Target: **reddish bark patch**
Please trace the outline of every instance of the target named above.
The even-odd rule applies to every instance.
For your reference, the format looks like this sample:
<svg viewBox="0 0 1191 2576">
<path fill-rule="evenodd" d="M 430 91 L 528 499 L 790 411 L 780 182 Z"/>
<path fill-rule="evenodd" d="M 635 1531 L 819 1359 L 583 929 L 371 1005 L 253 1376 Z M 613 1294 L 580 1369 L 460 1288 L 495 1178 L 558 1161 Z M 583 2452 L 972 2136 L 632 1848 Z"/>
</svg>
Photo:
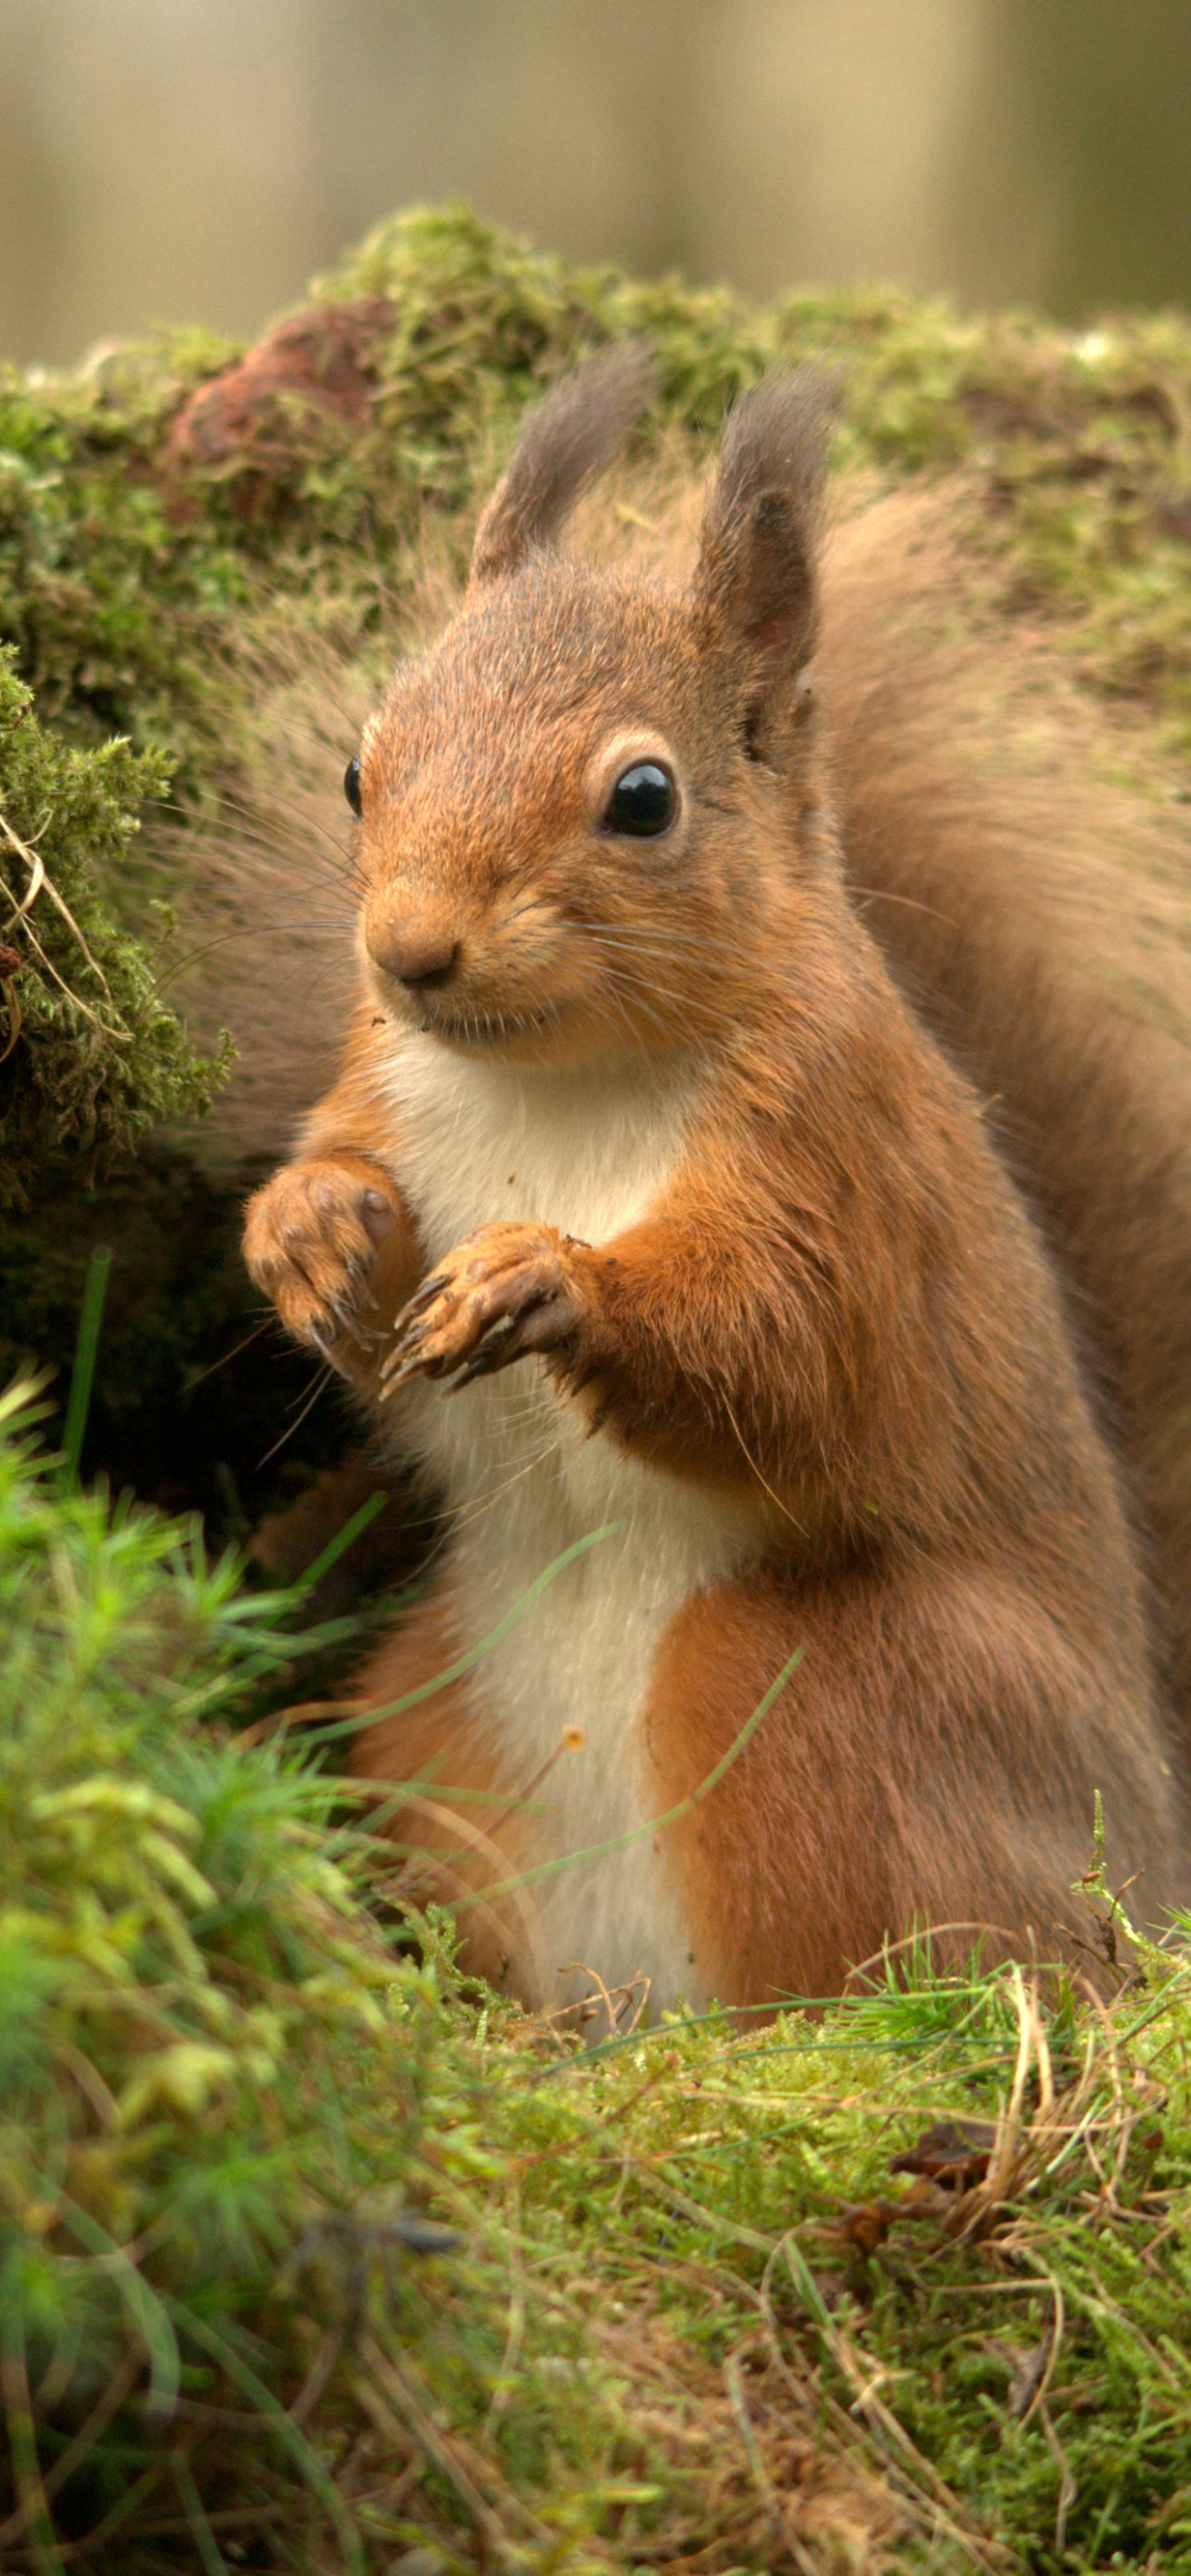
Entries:
<svg viewBox="0 0 1191 2576">
<path fill-rule="evenodd" d="M 392 307 L 384 298 L 311 308 L 284 321 L 242 359 L 202 385 L 183 406 L 172 423 L 164 446 L 163 469 L 176 512 L 184 516 L 192 506 L 184 486 L 195 474 L 215 475 L 231 484 L 236 508 L 246 520 L 273 515 L 310 453 L 365 416 L 379 378 L 377 347 L 392 320 Z"/>
</svg>

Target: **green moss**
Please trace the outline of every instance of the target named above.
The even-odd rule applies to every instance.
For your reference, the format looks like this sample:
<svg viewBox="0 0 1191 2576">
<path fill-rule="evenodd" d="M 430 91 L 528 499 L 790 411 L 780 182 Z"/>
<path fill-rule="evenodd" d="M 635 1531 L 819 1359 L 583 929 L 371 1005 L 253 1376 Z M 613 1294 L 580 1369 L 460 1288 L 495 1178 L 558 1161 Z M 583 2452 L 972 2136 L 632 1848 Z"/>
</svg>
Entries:
<svg viewBox="0 0 1191 2576">
<path fill-rule="evenodd" d="M 331 1787 L 275 1745 L 253 1750 L 225 1732 L 257 1676 L 291 1652 L 273 1600 L 240 1598 L 231 1565 L 209 1568 L 191 1536 L 174 1526 L 60 1490 L 29 1468 L 13 1398 L 5 1400 L 0 1456 L 0 1832 L 5 1900 L 0 1911 L 0 2398 L 7 2434 L 0 2484 L 6 2564 L 60 2565 L 59 2544 L 78 2535 L 105 2568 L 164 2526 L 152 2565 L 176 2564 L 170 2515 L 203 2544 L 206 2504 L 237 2509 L 272 2542 L 267 2564 L 297 2565 L 324 2522 L 349 2566 L 365 2563 L 360 2534 L 385 2519 L 370 2486 L 339 2504 L 329 2475 L 370 2427 L 354 2391 L 364 2333 L 453 2425 L 482 2421 L 505 2335 L 504 2286 L 479 2242 L 445 2273 L 408 2221 L 436 2182 L 473 2218 L 500 2161 L 477 2138 L 491 2078 L 430 1948 L 420 1965 L 384 1948 L 356 1896 L 356 1838 L 329 1834 Z M 566 2491 L 565 2455 L 592 2456 L 573 2401 L 554 2397 L 552 2441 L 544 2444 L 530 2405 L 518 2434 L 523 2478 Z M 313 2441 L 284 2415 L 313 2364 L 328 2388 Z"/>
<path fill-rule="evenodd" d="M 99 1160 L 156 1122 L 196 1114 L 208 1100 L 219 1069 L 194 1055 L 176 1018 L 158 999 L 152 960 L 141 943 L 119 931 L 99 891 L 101 878 L 117 878 L 138 825 L 137 808 L 144 799 L 164 795 L 167 777 L 160 759 L 117 740 L 91 752 L 64 747 L 35 718 L 30 690 L 15 676 L 11 651 L 0 653 L 0 887 L 7 1029 L 4 1065 L 0 1066 L 0 1205 L 24 1202 L 27 1181 L 68 1143 L 76 1154 Z"/>
<path fill-rule="evenodd" d="M 354 420 L 284 389 L 258 400 L 241 443 L 171 461 L 168 432 L 187 399 L 239 353 L 190 333 L 108 354 L 76 379 L 8 376 L 0 382 L 0 633 L 12 639 L 44 711 L 71 728 L 117 730 L 180 755 L 194 778 L 212 749 L 226 676 L 213 668 L 242 617 L 253 567 L 290 586 L 307 580 L 312 557 L 353 576 L 343 551 L 364 545 L 383 556 L 410 537 L 425 507 L 465 507 L 492 446 L 530 394 L 586 346 L 627 330 L 648 332 L 663 359 L 662 407 L 715 426 L 732 391 L 755 374 L 774 344 L 772 328 L 723 296 L 631 285 L 612 272 L 576 274 L 511 242 L 461 210 L 413 213 L 379 229 L 338 275 L 315 282 L 319 299 L 380 299 L 364 359 L 370 400 Z"/>
<path fill-rule="evenodd" d="M 0 633 L 14 643 L 43 713 L 89 741 L 116 731 L 175 755 L 186 749 L 203 701 L 202 657 L 244 590 L 234 550 L 171 520 L 158 471 L 164 433 L 183 398 L 233 354 L 228 346 L 181 333 L 174 339 L 113 353 L 75 378 L 24 377 L 10 369 L 0 379 Z"/>
<path fill-rule="evenodd" d="M 700 425 L 716 429 L 728 401 L 774 356 L 777 334 L 774 316 L 754 312 L 725 290 L 690 291 L 677 278 L 649 283 L 628 280 L 615 269 L 574 269 L 494 231 L 460 205 L 443 210 L 417 209 L 380 224 L 338 270 L 316 281 L 313 293 L 331 301 L 375 296 L 391 304 L 393 319 L 381 366 L 393 430 L 408 428 L 415 438 L 408 465 L 415 471 L 425 454 L 452 447 L 466 462 L 494 419 L 514 418 L 536 387 L 595 343 L 622 336 L 645 336 L 657 355 L 659 407 Z"/>
<path fill-rule="evenodd" d="M 798 295 L 760 312 L 723 291 L 688 291 L 677 279 L 644 284 L 534 253 L 459 207 L 408 212 L 382 225 L 311 293 L 321 304 L 358 308 L 361 403 L 348 413 L 285 382 L 259 386 L 229 436 L 173 454 L 169 432 L 189 399 L 241 353 L 191 333 L 109 354 L 77 379 L 7 378 L 0 388 L 0 630 L 13 640 L 44 711 L 72 727 L 115 729 L 182 754 L 195 779 L 209 766 L 228 676 L 222 667 L 261 569 L 284 591 L 319 580 L 351 589 L 379 562 L 390 579 L 425 513 L 466 513 L 526 401 L 585 348 L 625 334 L 647 337 L 659 360 L 654 420 L 714 433 L 731 398 L 772 361 L 820 355 L 844 371 L 840 460 L 899 476 L 963 464 L 974 474 L 974 503 L 1037 596 L 1081 617 L 1104 605 L 1101 672 L 1110 685 L 1168 686 L 1183 704 L 1185 646 L 1172 605 L 1187 557 L 1191 495 L 1191 330 L 1181 316 L 1127 317 L 1075 338 L 1031 317 L 976 319 L 884 289 Z"/>
</svg>

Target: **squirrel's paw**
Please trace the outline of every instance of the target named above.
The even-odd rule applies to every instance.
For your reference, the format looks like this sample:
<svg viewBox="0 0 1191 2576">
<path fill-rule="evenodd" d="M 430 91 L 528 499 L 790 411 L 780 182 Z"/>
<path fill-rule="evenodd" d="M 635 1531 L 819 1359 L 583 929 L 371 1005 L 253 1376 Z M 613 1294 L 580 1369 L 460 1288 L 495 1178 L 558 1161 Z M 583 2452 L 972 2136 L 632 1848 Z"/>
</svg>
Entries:
<svg viewBox="0 0 1191 2576">
<path fill-rule="evenodd" d="M 575 1337 L 581 1327 L 585 1302 L 573 1254 L 583 1248 L 548 1227 L 500 1222 L 485 1226 L 446 1257 L 397 1318 L 394 1341 L 381 1370 L 381 1393 L 387 1396 L 416 1375 L 453 1378 L 448 1393 L 529 1353 L 553 1350 Z"/>
<path fill-rule="evenodd" d="M 334 1361 L 338 1346 L 349 1336 L 367 1337 L 368 1279 L 378 1247 L 393 1226 L 398 1210 L 391 1189 L 329 1159 L 283 1166 L 249 1201 L 243 1242 L 244 1258 L 255 1285 L 272 1301 L 289 1333 Z"/>
</svg>

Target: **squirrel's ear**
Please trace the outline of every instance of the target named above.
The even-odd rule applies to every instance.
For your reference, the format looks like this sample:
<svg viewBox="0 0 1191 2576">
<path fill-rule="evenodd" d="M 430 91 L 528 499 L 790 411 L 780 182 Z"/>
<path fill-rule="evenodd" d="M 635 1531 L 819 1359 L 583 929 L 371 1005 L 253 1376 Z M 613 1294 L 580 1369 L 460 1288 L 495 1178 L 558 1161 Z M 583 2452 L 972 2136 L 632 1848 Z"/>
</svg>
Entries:
<svg viewBox="0 0 1191 2576">
<path fill-rule="evenodd" d="M 648 399 L 653 370 L 649 351 L 637 342 L 609 350 L 586 362 L 559 383 L 525 422 L 508 468 L 482 514 L 475 539 L 470 578 L 473 586 L 515 573 L 533 547 L 550 543 L 589 480 L 612 461 Z"/>
<path fill-rule="evenodd" d="M 719 639 L 737 638 L 766 677 L 799 670 L 814 647 L 818 620 L 816 561 L 821 518 L 829 417 L 837 388 L 834 380 L 813 369 L 768 378 L 739 402 L 729 417 L 719 472 L 706 502 L 694 589 L 696 609 L 704 629 Z"/>
</svg>

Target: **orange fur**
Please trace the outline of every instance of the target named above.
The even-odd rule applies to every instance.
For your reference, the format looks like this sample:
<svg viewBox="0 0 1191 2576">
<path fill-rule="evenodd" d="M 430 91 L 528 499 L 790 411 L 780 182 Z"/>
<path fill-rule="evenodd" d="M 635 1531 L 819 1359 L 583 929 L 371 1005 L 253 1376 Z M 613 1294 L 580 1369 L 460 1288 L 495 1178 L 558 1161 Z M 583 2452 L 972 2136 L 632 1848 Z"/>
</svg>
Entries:
<svg viewBox="0 0 1191 2576">
<path fill-rule="evenodd" d="M 710 1797 L 661 1838 L 681 1894 L 702 1990 L 741 2005 L 771 2007 L 787 1996 L 831 1996 L 854 1965 L 878 1953 L 894 1926 L 938 1925 L 935 1960 L 964 1957 L 981 1938 L 986 1952 L 1052 1958 L 1081 1926 L 1082 1907 L 1069 1891 L 1088 1861 L 1082 1794 L 1093 1771 L 1110 1815 L 1128 1816 L 1142 1867 L 1165 1864 L 1162 1782 L 1151 1746 L 1126 1741 L 1116 1694 L 1131 1689 L 1130 1659 L 1101 1634 L 1089 1647 L 1055 1621 L 1045 1627 L 1025 1586 L 1000 1572 L 898 1575 L 871 1559 L 832 1579 L 784 1587 L 759 1577 L 694 1598 L 675 1625 L 658 1662 L 644 1724 L 662 1813 L 691 1796 L 723 1757 L 796 1645 L 803 1658 L 772 1714 Z"/>
</svg>

